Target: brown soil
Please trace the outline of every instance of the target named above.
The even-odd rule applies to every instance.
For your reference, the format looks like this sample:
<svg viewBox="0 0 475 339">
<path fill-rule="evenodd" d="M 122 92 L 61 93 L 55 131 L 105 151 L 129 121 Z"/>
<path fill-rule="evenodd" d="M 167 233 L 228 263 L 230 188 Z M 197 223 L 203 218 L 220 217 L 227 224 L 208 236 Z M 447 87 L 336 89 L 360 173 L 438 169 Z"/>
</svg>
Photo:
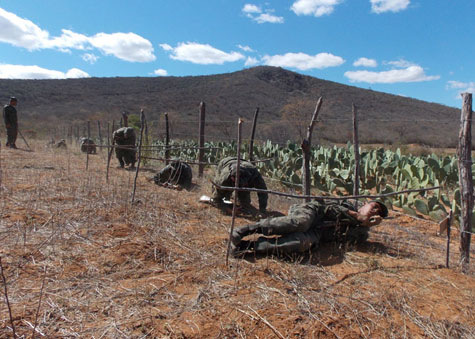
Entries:
<svg viewBox="0 0 475 339">
<path fill-rule="evenodd" d="M 208 179 L 193 179 L 196 184 L 191 192 L 173 190 L 157 186 L 146 180 L 152 173 L 142 171 L 138 177 L 135 204 L 130 204 L 135 172 L 118 169 L 114 158 L 108 184 L 105 179 L 106 152 L 89 156 L 89 168 L 86 172 L 86 156 L 71 145 L 68 150 L 51 150 L 38 147 L 34 152 L 1 148 L 0 253 L 15 330 L 18 336 L 29 337 L 36 326 L 36 337 L 157 338 L 245 337 L 398 338 L 408 337 L 453 338 L 475 337 L 475 270 L 472 262 L 466 274 L 460 272 L 457 231 L 451 243 L 451 269 L 445 268 L 445 237 L 436 237 L 437 224 L 396 214 L 372 231 L 368 243 L 356 246 L 326 244 L 306 255 L 285 258 L 267 257 L 229 258 L 229 267 L 225 266 L 226 246 L 231 218 L 212 207 L 198 203 L 199 196 L 210 192 Z M 0 337 L 12 337 L 13 333 L 5 296 L 2 292 Z M 284 213 L 292 201 L 271 196 L 269 210 Z M 237 218 L 237 227 L 253 221 Z"/>
</svg>

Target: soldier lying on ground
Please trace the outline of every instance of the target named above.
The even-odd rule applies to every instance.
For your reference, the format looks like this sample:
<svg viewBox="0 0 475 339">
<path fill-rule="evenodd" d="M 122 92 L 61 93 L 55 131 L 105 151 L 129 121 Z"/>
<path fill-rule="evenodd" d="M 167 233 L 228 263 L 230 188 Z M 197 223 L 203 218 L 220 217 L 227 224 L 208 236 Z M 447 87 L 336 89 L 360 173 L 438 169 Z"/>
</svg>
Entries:
<svg viewBox="0 0 475 339">
<path fill-rule="evenodd" d="M 82 137 L 80 140 L 80 148 L 82 152 L 90 154 L 96 154 L 96 146 L 95 142 L 91 139 L 89 139 L 86 137 Z"/>
<path fill-rule="evenodd" d="M 341 203 L 329 200 L 315 200 L 311 202 L 292 205 L 287 216 L 263 219 L 256 223 L 241 227 L 234 230 L 231 237 L 232 241 L 233 254 L 237 255 L 246 251 L 252 251 L 263 254 L 288 254 L 298 252 L 304 252 L 317 247 L 320 242 L 340 241 L 345 242 L 359 242 L 367 240 L 369 228 L 378 224 L 388 216 L 388 208 L 383 204 L 376 201 L 370 201 L 356 211 L 354 207 L 348 203 Z M 263 235 L 254 241 L 246 241 L 242 238 L 255 233 Z M 271 238 L 267 236 L 280 236 Z"/>
<path fill-rule="evenodd" d="M 177 185 L 186 189 L 190 189 L 192 184 L 192 170 L 190 166 L 186 163 L 179 160 L 173 160 L 170 164 L 165 167 L 158 173 L 154 177 L 154 182 L 158 185 L 174 186 Z"/>
<path fill-rule="evenodd" d="M 239 183 L 239 187 L 255 188 L 259 189 L 268 190 L 264 180 L 255 166 L 248 161 L 240 160 Z M 237 158 L 233 157 L 228 157 L 223 159 L 219 162 L 213 183 L 222 186 L 234 187 L 237 173 Z M 220 207 L 224 207 L 223 199 L 230 199 L 232 191 L 221 190 L 213 186 L 212 190 L 213 192 L 212 201 Z M 250 192 L 242 192 L 237 192 L 237 197 L 241 210 L 245 211 L 251 209 L 251 203 Z M 267 193 L 258 192 L 259 210 L 262 214 L 266 212 L 268 197 Z"/>
<path fill-rule="evenodd" d="M 136 149 L 135 151 L 136 143 L 136 137 L 134 129 L 130 127 L 123 127 L 113 132 L 113 142 L 116 144 L 115 149 L 116 156 L 119 161 L 120 167 L 124 169 L 124 165 L 130 166 L 130 168 L 134 168 L 136 160 Z"/>
</svg>

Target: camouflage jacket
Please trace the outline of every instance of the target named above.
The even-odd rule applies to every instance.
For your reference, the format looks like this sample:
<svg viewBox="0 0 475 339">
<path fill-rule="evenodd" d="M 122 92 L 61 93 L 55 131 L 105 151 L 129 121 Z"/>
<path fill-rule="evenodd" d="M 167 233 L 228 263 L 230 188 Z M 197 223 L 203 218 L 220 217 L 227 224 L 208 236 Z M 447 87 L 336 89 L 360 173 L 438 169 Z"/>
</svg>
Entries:
<svg viewBox="0 0 475 339">
<path fill-rule="evenodd" d="M 313 222 L 313 229 L 319 231 L 324 241 L 331 241 L 346 235 L 348 232 L 352 232 L 352 230 L 358 229 L 362 232 L 368 232 L 368 227 L 360 227 L 359 221 L 348 213 L 348 211 L 356 211 L 353 205 L 345 201 L 323 200 L 315 200 L 304 204 L 308 208 L 312 209 L 316 212 L 314 221 Z"/>
<path fill-rule="evenodd" d="M 133 128 L 129 127 L 122 127 L 114 132 L 113 135 L 113 139 L 117 145 L 131 145 L 135 146 L 136 140 L 135 130 Z"/>
<path fill-rule="evenodd" d="M 12 127 L 16 127 L 17 125 L 17 111 L 15 107 L 10 105 L 5 105 L 3 109 L 3 117 L 5 125 L 9 125 Z"/>
<path fill-rule="evenodd" d="M 266 183 L 257 169 L 253 164 L 245 160 L 241 160 L 240 165 L 239 186 L 242 187 L 254 188 L 267 190 Z M 222 186 L 234 187 L 235 185 L 230 176 L 235 176 L 237 171 L 237 157 L 227 157 L 220 161 L 217 168 L 214 180 L 215 183 Z M 260 209 L 267 209 L 268 194 L 259 192 L 258 197 Z"/>
<path fill-rule="evenodd" d="M 154 180 L 155 184 L 167 183 L 176 184 L 188 188 L 191 186 L 192 180 L 192 169 L 187 163 L 177 160 L 172 162 L 162 169 L 159 173 L 155 175 Z"/>
</svg>

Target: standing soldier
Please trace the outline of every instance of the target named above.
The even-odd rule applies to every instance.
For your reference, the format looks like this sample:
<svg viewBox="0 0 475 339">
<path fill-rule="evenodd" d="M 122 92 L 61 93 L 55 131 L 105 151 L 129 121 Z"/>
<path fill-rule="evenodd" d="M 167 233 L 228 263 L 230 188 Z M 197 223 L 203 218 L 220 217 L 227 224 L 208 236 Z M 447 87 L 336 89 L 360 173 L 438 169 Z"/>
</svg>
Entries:
<svg viewBox="0 0 475 339">
<path fill-rule="evenodd" d="M 16 141 L 18 133 L 18 126 L 17 111 L 15 107 L 17 104 L 17 99 L 11 96 L 9 104 L 4 106 L 3 111 L 3 117 L 7 133 L 7 141 L 6 146 L 11 148 L 16 149 Z"/>
<path fill-rule="evenodd" d="M 136 137 L 134 129 L 131 127 L 123 127 L 113 132 L 113 141 L 116 145 L 115 148 L 116 156 L 119 161 L 120 167 L 124 169 L 124 165 L 130 165 L 130 168 L 134 168 L 136 160 L 136 149 L 135 151 L 136 143 Z"/>
<path fill-rule="evenodd" d="M 242 187 L 262 189 L 267 191 L 267 187 L 263 178 L 255 166 L 248 161 L 240 160 L 239 182 L 239 186 Z M 237 157 L 227 157 L 219 162 L 215 176 L 214 183 L 221 186 L 234 187 L 237 171 Z M 213 192 L 212 201 L 220 207 L 224 206 L 223 198 L 229 199 L 231 197 L 232 191 L 221 190 L 213 186 Z M 251 203 L 250 192 L 240 191 L 237 193 L 237 197 L 241 210 L 245 211 L 251 209 Z M 266 212 L 268 197 L 268 193 L 258 192 L 259 208 L 259 212 L 262 213 Z"/>
</svg>

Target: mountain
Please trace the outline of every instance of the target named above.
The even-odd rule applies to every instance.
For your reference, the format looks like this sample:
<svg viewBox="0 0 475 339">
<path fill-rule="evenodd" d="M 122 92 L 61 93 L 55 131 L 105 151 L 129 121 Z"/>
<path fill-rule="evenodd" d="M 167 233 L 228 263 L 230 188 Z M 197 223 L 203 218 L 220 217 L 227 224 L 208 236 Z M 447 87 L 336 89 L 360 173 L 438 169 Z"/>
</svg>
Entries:
<svg viewBox="0 0 475 339">
<path fill-rule="evenodd" d="M 314 134 L 315 142 L 345 142 L 352 139 L 352 104 L 357 105 L 360 122 L 360 141 L 367 143 L 417 143 L 440 147 L 454 146 L 457 140 L 460 115 L 460 110 L 437 104 L 345 85 L 300 74 L 276 67 L 260 66 L 231 73 L 205 76 L 167 77 L 132 77 L 71 79 L 61 80 L 0 80 L 0 92 L 7 101 L 9 95 L 15 95 L 19 100 L 18 110 L 22 127 L 50 133 L 54 127 L 55 133 L 72 125 L 83 128 L 85 120 L 91 120 L 95 129 L 95 120 L 101 120 L 104 127 L 106 121 L 120 120 L 122 110 L 137 114 L 143 108 L 153 135 L 160 137 L 163 133 L 163 113 L 168 111 L 171 123 L 172 138 L 196 137 L 198 130 L 197 122 L 200 102 L 206 102 L 207 139 L 235 138 L 237 118 L 244 117 L 244 134 L 247 138 L 256 107 L 260 108 L 256 138 L 262 140 L 269 138 L 276 142 L 299 141 L 304 134 L 318 98 L 322 96 L 324 100 Z"/>
</svg>

